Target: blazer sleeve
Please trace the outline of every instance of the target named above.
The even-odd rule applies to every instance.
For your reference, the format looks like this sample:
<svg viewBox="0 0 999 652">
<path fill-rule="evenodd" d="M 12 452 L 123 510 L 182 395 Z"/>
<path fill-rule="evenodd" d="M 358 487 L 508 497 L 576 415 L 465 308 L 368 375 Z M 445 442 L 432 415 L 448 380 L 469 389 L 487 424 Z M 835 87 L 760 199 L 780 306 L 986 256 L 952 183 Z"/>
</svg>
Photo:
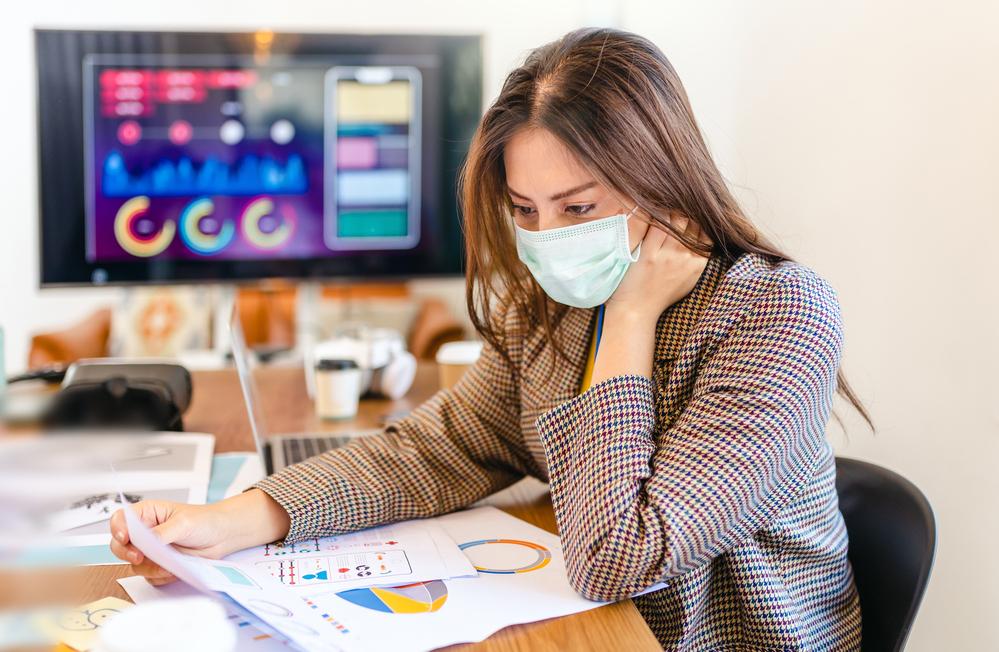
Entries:
<svg viewBox="0 0 999 652">
<path fill-rule="evenodd" d="M 292 522 L 286 541 L 347 532 L 389 522 L 436 515 L 458 509 L 537 471 L 524 443 L 521 431 L 518 384 L 511 363 L 496 349 L 486 343 L 479 359 L 453 388 L 440 391 L 405 418 L 387 425 L 382 433 L 356 439 L 348 445 L 288 467 L 256 484 L 287 510 Z"/>
<path fill-rule="evenodd" d="M 626 375 L 609 378 L 538 418 L 538 426 L 549 464 L 552 497 L 571 583 L 582 596 L 595 600 L 617 600 L 704 564 L 752 536 L 788 506 L 809 482 L 823 440 L 841 355 L 842 331 L 836 294 L 820 279 L 795 277 L 761 296 L 731 329 L 699 372 L 688 406 L 667 430 L 656 433 L 653 386 L 645 376 Z"/>
</svg>

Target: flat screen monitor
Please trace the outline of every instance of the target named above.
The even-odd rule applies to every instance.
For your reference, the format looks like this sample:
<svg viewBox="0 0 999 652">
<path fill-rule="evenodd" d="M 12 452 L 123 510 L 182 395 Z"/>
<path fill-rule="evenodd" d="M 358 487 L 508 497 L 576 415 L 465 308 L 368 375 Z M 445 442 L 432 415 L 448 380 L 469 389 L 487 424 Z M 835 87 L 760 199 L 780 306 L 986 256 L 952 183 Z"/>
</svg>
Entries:
<svg viewBox="0 0 999 652">
<path fill-rule="evenodd" d="M 479 36 L 164 32 L 36 30 L 41 285 L 224 282 L 269 278 L 403 278 L 460 274 L 463 260 L 455 181 L 482 108 L 482 44 Z"/>
</svg>

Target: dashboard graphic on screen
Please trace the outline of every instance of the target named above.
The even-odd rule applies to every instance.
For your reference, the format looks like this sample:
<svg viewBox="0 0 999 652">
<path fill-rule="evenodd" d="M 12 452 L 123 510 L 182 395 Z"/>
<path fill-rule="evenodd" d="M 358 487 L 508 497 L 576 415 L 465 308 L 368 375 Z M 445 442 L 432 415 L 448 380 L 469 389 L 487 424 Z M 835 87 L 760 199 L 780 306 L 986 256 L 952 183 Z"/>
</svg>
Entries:
<svg viewBox="0 0 999 652">
<path fill-rule="evenodd" d="M 90 263 L 151 259 L 176 260 L 224 260 L 318 258 L 344 251 L 412 249 L 420 244 L 421 76 L 419 68 L 402 65 L 336 65 L 306 57 L 285 57 L 257 66 L 251 57 L 237 63 L 208 56 L 171 56 L 167 66 L 157 56 L 91 55 L 84 60 L 84 107 L 86 255 Z"/>
</svg>

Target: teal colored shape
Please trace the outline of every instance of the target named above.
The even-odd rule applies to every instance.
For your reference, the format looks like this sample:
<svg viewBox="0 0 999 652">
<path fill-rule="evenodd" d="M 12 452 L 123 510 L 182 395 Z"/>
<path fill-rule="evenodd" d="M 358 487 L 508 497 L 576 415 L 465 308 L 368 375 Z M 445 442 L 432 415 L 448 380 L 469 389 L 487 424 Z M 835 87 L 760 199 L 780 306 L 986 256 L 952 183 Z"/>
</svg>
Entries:
<svg viewBox="0 0 999 652">
<path fill-rule="evenodd" d="M 211 472 L 206 501 L 210 503 L 216 502 L 222 499 L 226 491 L 232 483 L 250 454 L 240 456 L 221 456 L 217 455 L 213 457 Z"/>
<path fill-rule="evenodd" d="M 227 580 L 234 584 L 246 586 L 254 586 L 253 582 L 237 569 L 224 566 L 214 566 Z"/>
<path fill-rule="evenodd" d="M 407 235 L 408 227 L 408 216 L 406 210 L 352 210 L 339 212 L 337 219 L 337 235 L 342 238 L 385 237 L 399 237 Z"/>
</svg>

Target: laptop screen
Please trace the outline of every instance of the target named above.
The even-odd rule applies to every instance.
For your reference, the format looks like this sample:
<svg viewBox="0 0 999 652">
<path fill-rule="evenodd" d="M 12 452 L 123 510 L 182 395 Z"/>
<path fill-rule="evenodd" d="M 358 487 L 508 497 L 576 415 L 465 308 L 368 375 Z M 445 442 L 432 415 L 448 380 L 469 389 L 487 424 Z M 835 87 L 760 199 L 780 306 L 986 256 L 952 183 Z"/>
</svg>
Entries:
<svg viewBox="0 0 999 652">
<path fill-rule="evenodd" d="M 262 411 L 260 397 L 252 371 L 253 365 L 253 360 L 246 343 L 238 313 L 234 307 L 229 323 L 232 352 L 248 414 L 254 440 L 262 461 L 266 460 L 264 445 L 265 439 L 269 433 L 266 427 Z"/>
</svg>

